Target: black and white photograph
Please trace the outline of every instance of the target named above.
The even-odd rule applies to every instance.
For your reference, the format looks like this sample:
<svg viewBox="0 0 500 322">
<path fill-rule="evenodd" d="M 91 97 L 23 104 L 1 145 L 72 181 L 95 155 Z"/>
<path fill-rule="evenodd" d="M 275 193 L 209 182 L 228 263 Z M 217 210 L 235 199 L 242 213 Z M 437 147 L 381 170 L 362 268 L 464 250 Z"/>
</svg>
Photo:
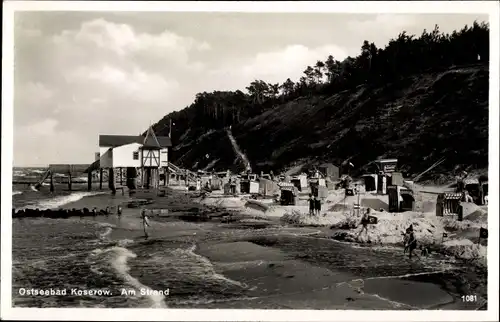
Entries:
<svg viewBox="0 0 500 322">
<path fill-rule="evenodd" d="M 237 320 L 303 321 L 424 319 L 459 320 L 498 321 L 498 88 L 499 4 L 495 2 L 310 2 L 307 7 L 304 2 L 230 2 L 146 3 L 104 2 L 38 2 L 6 1 L 4 9 L 2 93 L 2 318 L 64 319 Z M 60 314 L 44 309 L 73 309 Z M 92 317 L 77 313 L 92 308 Z M 146 311 L 110 310 L 106 309 L 151 309 Z"/>
</svg>

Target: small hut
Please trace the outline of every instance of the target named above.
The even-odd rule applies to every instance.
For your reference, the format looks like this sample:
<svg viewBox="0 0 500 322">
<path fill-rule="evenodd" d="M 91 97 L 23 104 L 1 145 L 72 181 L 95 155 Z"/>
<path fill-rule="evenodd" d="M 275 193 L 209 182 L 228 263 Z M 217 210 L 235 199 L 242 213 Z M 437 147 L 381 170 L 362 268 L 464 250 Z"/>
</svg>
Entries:
<svg viewBox="0 0 500 322">
<path fill-rule="evenodd" d="M 331 163 L 324 163 L 319 166 L 318 165 L 318 170 L 326 177 L 331 179 L 332 180 L 338 180 L 340 174 L 339 167 L 338 167 Z"/>
</svg>

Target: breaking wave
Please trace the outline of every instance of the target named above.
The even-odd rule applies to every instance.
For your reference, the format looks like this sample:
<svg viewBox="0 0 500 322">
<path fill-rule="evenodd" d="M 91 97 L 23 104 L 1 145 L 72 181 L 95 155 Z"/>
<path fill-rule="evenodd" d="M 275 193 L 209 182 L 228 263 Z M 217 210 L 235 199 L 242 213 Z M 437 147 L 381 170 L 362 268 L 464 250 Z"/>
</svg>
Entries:
<svg viewBox="0 0 500 322">
<path fill-rule="evenodd" d="M 24 206 L 19 208 L 20 209 L 33 208 L 37 208 L 41 210 L 51 209 L 55 209 L 69 203 L 77 201 L 85 197 L 97 195 L 106 193 L 104 192 L 74 192 L 69 195 L 61 196 L 57 196 L 52 198 L 42 199 L 37 201 L 33 204 Z"/>
<path fill-rule="evenodd" d="M 135 258 L 137 255 L 128 249 L 120 246 L 114 246 L 104 250 L 100 249 L 96 249 L 92 251 L 86 261 L 91 265 L 91 271 L 97 274 L 101 275 L 102 273 L 101 269 L 108 267 L 115 271 L 124 282 L 138 290 L 141 289 L 146 289 L 151 290 L 150 288 L 143 284 L 136 278 L 129 274 L 130 268 L 126 262 L 131 258 Z M 152 292 L 147 295 L 152 308 L 166 308 L 163 295 Z"/>
</svg>

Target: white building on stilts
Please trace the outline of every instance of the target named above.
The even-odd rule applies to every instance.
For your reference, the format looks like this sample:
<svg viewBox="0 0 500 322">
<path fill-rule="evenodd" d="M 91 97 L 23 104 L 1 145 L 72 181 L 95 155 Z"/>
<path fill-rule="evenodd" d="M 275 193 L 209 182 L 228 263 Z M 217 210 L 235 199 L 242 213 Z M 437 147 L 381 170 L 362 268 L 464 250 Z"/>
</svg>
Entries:
<svg viewBox="0 0 500 322">
<path fill-rule="evenodd" d="M 146 188 L 154 188 L 160 186 L 160 172 L 165 172 L 169 164 L 169 152 L 172 145 L 170 137 L 166 136 L 156 136 L 152 127 L 149 127 L 145 135 L 134 136 L 118 135 L 99 135 L 99 166 L 100 170 L 107 169 L 109 172 L 109 186 L 111 190 L 115 190 L 115 184 L 118 179 L 123 186 L 123 179 L 125 178 L 128 186 L 131 187 L 131 181 L 137 184 L 137 179 L 140 179 L 138 185 Z M 120 176 L 114 176 L 116 168 Z M 126 170 L 126 175 L 123 174 L 123 170 Z"/>
</svg>

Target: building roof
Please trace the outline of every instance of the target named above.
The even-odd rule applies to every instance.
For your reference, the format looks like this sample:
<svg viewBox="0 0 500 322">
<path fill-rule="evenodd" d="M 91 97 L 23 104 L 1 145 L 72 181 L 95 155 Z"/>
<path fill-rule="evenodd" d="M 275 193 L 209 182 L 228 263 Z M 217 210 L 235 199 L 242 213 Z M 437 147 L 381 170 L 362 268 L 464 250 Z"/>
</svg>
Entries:
<svg viewBox="0 0 500 322">
<path fill-rule="evenodd" d="M 391 163 L 396 162 L 399 160 L 395 158 L 391 158 L 393 159 L 379 159 L 374 162 L 383 163 Z"/>
<path fill-rule="evenodd" d="M 150 148 L 161 148 L 161 146 L 156 136 L 152 127 L 151 125 L 148 129 L 144 138 L 143 147 Z"/>
<path fill-rule="evenodd" d="M 319 165 L 319 167 L 338 167 L 336 166 L 332 163 L 321 163 L 323 164 Z"/>
<path fill-rule="evenodd" d="M 135 143 L 144 144 L 145 136 L 138 136 L 116 135 L 99 135 L 99 147 L 116 147 L 129 144 Z M 155 138 L 158 142 L 160 147 L 164 148 L 165 147 L 171 147 L 172 145 L 170 137 L 166 136 L 159 136 Z"/>
</svg>

